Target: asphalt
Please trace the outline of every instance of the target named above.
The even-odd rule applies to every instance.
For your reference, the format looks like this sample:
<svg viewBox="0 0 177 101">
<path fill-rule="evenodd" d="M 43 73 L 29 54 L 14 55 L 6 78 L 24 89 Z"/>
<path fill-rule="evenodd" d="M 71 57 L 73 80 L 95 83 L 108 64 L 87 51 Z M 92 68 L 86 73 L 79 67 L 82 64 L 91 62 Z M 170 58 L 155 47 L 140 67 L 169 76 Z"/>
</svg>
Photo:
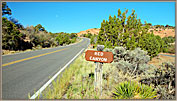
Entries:
<svg viewBox="0 0 177 101">
<path fill-rule="evenodd" d="M 89 39 L 83 37 L 83 41 L 73 45 L 65 46 L 49 49 L 40 50 L 17 54 L 12 55 L 8 55 L 2 56 L 2 65 L 19 60 L 23 60 L 25 61 L 18 62 L 4 66 L 2 68 L 2 99 L 6 100 L 25 99 L 29 99 L 28 97 L 28 93 L 30 93 L 30 95 L 33 95 L 35 90 L 36 92 L 41 87 L 54 75 L 63 67 L 79 52 L 84 48 L 85 49 L 87 48 L 89 43 Z M 47 54 L 42 56 L 30 59 L 26 58 L 37 56 L 42 54 Z M 53 51 L 59 50 L 61 51 L 56 52 Z M 52 53 L 50 52 L 54 52 L 55 53 Z M 51 54 L 49 54 L 46 53 L 50 53 Z"/>
<path fill-rule="evenodd" d="M 158 54 L 161 55 L 171 57 L 177 57 L 174 55 L 170 55 L 162 54 Z"/>
</svg>

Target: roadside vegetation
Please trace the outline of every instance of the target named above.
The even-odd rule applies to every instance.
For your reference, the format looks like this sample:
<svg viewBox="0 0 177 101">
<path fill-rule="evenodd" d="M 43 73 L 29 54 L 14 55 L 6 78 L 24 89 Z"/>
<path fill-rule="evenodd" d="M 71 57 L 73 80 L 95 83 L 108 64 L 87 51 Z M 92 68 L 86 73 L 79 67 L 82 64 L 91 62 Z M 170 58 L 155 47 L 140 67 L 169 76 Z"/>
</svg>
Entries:
<svg viewBox="0 0 177 101">
<path fill-rule="evenodd" d="M 152 24 L 148 23 L 142 24 L 140 19 L 137 19 L 137 15 L 133 9 L 132 12 L 126 19 L 127 10 L 121 14 L 120 8 L 118 11 L 118 15 L 113 17 L 109 16 L 109 21 L 105 20 L 101 23 L 100 31 L 98 35 L 92 35 L 91 33 L 83 34 L 83 37 L 91 38 L 91 43 L 95 47 L 99 44 L 106 46 L 104 51 L 112 52 L 114 56 L 114 60 L 112 63 L 103 65 L 103 73 L 102 96 L 94 90 L 94 76 L 95 62 L 90 62 L 85 60 L 85 52 L 80 57 L 76 59 L 74 63 L 70 65 L 58 79 L 49 87 L 43 93 L 43 99 L 175 99 L 175 63 L 173 62 L 166 61 L 162 63 L 157 66 L 150 63 L 152 59 L 157 57 L 160 52 L 170 52 L 174 53 L 174 47 L 175 37 L 168 37 L 162 38 L 153 34 L 153 31 L 148 33 L 148 30 Z M 163 27 L 161 26 L 155 26 L 158 27 Z"/>
<path fill-rule="evenodd" d="M 102 96 L 94 90 L 94 70 L 96 65 L 94 62 L 86 61 L 85 58 L 85 52 L 75 60 L 73 64 L 72 64 L 58 77 L 56 81 L 53 81 L 52 85 L 46 88 L 42 95 L 42 99 L 175 99 L 175 63 L 165 62 L 161 64 L 160 68 L 155 66 L 147 63 L 150 61 L 150 56 L 148 56 L 146 51 L 141 50 L 140 48 L 136 48 L 135 50 L 127 51 L 122 47 L 117 47 L 113 49 L 107 49 L 103 50 L 113 52 L 114 56 L 114 62 L 110 64 L 103 64 L 103 73 Z"/>
<path fill-rule="evenodd" d="M 58 33 L 52 33 L 47 31 L 41 24 L 37 24 L 36 26 L 27 26 L 26 28 L 21 24 L 20 24 L 18 20 L 12 17 L 11 9 L 7 6 L 6 2 L 3 2 L 2 5 L 2 45 L 3 53 L 1 54 L 7 54 L 9 50 L 10 51 L 17 52 L 22 51 L 40 49 L 66 45 L 79 41 L 79 39 L 76 33 L 66 33 L 62 32 Z"/>
</svg>

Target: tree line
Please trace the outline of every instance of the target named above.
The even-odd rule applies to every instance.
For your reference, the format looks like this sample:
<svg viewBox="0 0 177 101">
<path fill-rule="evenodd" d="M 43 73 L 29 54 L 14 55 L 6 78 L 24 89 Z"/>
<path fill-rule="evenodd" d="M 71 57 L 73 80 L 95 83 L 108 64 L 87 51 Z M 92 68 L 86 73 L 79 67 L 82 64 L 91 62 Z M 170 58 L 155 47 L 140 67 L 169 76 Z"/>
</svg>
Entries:
<svg viewBox="0 0 177 101">
<path fill-rule="evenodd" d="M 22 24 L 20 24 L 18 20 L 14 18 L 11 17 L 12 13 L 10 8 L 7 6 L 6 2 L 3 2 L 2 5 L 2 43 L 2 49 L 9 50 L 22 50 L 31 49 L 39 47 L 43 48 L 48 47 L 54 47 L 56 46 L 68 44 L 76 42 L 76 41 L 78 37 L 76 33 L 66 33 L 62 32 L 58 33 L 53 33 L 49 32 L 40 24 L 39 24 L 35 26 L 29 26 L 25 28 L 24 27 Z"/>
</svg>

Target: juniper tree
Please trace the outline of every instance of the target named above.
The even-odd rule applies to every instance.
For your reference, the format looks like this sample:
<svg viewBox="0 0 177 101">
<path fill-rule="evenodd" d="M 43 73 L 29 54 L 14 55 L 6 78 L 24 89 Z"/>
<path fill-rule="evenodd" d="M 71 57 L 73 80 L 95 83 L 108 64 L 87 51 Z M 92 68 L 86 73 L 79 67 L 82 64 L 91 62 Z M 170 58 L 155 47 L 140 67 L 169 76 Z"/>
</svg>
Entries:
<svg viewBox="0 0 177 101">
<path fill-rule="evenodd" d="M 103 20 L 103 22 L 101 24 L 100 33 L 99 31 L 98 37 L 97 44 L 100 44 L 105 45 L 106 48 L 113 48 L 117 46 L 122 46 L 126 48 L 127 49 L 132 50 L 136 48 L 137 47 L 139 47 L 144 50 L 147 50 L 149 55 L 152 57 L 156 56 L 159 52 L 165 51 L 166 46 L 161 38 L 157 36 L 151 35 L 154 33 L 152 32 L 148 32 L 149 29 L 151 24 L 150 24 L 145 21 L 143 25 L 141 22 L 141 19 L 137 19 L 137 14 L 135 14 L 135 10 L 132 10 L 132 13 L 127 17 L 126 17 L 128 10 L 126 10 L 123 12 L 122 13 L 120 9 L 118 9 L 118 13 L 117 18 L 114 14 L 113 18 L 110 14 L 109 19 L 110 20 Z M 155 45 L 157 46 L 154 46 Z"/>
<path fill-rule="evenodd" d="M 104 19 L 102 23 L 101 22 L 101 26 L 100 31 L 98 37 L 98 41 L 97 43 L 101 44 L 105 44 L 101 42 L 104 41 L 111 41 L 113 47 L 114 46 L 125 46 L 126 42 L 129 38 L 132 35 L 137 36 L 136 34 L 141 30 L 141 25 L 140 20 L 137 20 L 136 18 L 135 11 L 133 10 L 131 15 L 127 18 L 127 22 L 126 19 L 126 15 L 128 11 L 127 9 L 125 12 L 121 13 L 120 8 L 118 11 L 117 19 L 115 15 L 114 16 L 114 17 L 109 16 L 109 21 L 106 21 L 106 23 Z"/>
<path fill-rule="evenodd" d="M 12 15 L 11 9 L 8 7 L 6 2 L 2 2 L 2 16 L 7 15 Z"/>
</svg>

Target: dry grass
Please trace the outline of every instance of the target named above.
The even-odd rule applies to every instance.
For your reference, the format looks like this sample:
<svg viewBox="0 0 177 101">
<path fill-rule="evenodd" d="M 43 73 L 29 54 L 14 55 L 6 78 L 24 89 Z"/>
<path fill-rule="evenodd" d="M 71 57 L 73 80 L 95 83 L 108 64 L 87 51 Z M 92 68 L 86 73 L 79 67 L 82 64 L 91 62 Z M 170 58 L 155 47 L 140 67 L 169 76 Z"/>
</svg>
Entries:
<svg viewBox="0 0 177 101">
<path fill-rule="evenodd" d="M 31 51 L 36 50 L 34 49 L 28 49 L 24 51 L 18 51 L 20 50 L 16 51 L 4 50 L 2 50 L 2 55 L 7 55 L 17 53 L 21 53 Z"/>
</svg>

